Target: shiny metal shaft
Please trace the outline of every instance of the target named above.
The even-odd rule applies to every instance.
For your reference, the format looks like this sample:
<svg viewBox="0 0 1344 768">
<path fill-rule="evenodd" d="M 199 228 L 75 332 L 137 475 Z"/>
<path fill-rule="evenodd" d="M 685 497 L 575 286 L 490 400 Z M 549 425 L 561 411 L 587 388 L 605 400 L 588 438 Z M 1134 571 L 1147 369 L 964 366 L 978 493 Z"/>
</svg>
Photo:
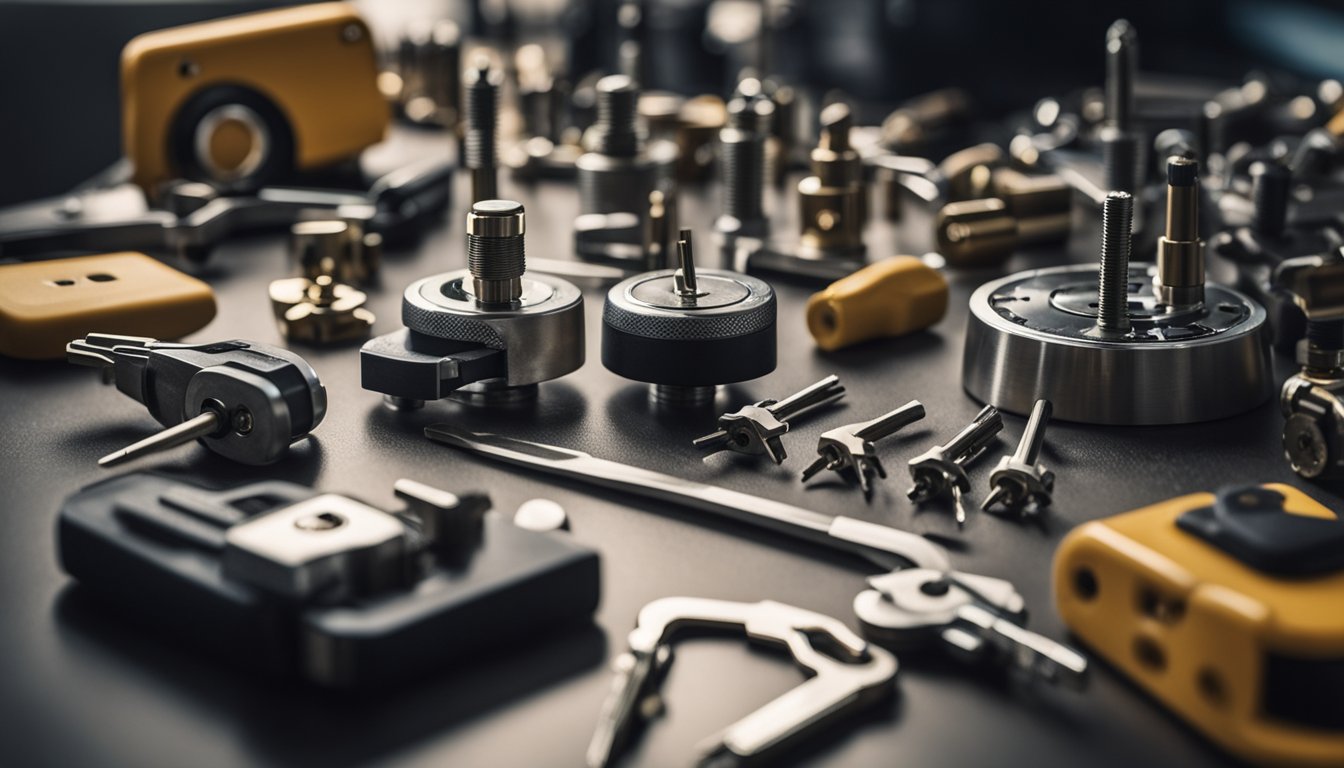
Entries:
<svg viewBox="0 0 1344 768">
<path fill-rule="evenodd" d="M 1132 240 L 1133 197 L 1125 192 L 1113 191 L 1108 194 L 1103 204 L 1102 216 L 1103 220 L 1097 315 L 1098 326 L 1106 331 L 1127 332 L 1131 327 L 1128 308 L 1129 264 Z"/>
</svg>

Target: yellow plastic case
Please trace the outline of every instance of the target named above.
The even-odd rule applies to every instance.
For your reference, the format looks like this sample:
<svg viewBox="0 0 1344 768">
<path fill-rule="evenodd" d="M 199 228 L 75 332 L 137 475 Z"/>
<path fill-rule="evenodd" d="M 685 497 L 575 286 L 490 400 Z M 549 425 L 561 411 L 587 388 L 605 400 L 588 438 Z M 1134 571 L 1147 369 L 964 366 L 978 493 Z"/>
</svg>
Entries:
<svg viewBox="0 0 1344 768">
<path fill-rule="evenodd" d="M 378 71 L 370 30 L 353 8 L 343 3 L 324 3 L 260 12 L 152 32 L 133 38 L 123 50 L 121 65 L 124 153 L 134 166 L 134 181 L 152 196 L 161 183 L 175 178 L 199 176 L 180 166 L 180 153 L 198 151 L 204 141 L 205 154 L 220 161 L 222 167 L 243 162 L 248 156 L 253 122 L 229 118 L 228 104 L 237 99 L 261 118 L 274 150 L 289 146 L 293 168 L 268 170 L 308 170 L 339 162 L 382 140 L 390 123 L 390 109 L 376 85 Z M 206 117 L 200 99 L 207 99 L 213 128 L 202 134 L 198 127 Z"/>
<path fill-rule="evenodd" d="M 1197 535 L 1176 521 L 1188 512 L 1210 510 L 1216 496 L 1200 492 L 1078 527 L 1064 539 L 1055 557 L 1053 575 L 1056 604 L 1063 619 L 1080 640 L 1212 740 L 1241 758 L 1267 765 L 1344 766 L 1344 571 L 1275 576 Z M 1261 486 L 1284 496 L 1280 520 L 1290 514 L 1330 519 L 1336 515 L 1304 493 L 1282 484 Z M 1275 521 L 1262 519 L 1248 522 L 1248 529 Z M 1333 549 L 1337 549 L 1339 531 L 1330 531 Z"/>
<path fill-rule="evenodd" d="M 66 344 L 91 332 L 146 336 L 162 339 L 175 339 L 204 327 L 216 313 L 214 294 L 207 284 L 140 253 L 125 252 L 0 266 L 0 355 L 29 359 L 56 359 L 64 356 Z"/>
</svg>

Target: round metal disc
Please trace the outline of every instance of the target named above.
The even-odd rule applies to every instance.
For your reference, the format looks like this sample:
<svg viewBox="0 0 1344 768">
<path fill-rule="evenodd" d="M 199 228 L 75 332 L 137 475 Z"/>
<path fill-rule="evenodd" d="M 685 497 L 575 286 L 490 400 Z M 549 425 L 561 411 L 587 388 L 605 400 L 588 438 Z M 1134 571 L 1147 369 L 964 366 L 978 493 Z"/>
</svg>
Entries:
<svg viewBox="0 0 1344 768">
<path fill-rule="evenodd" d="M 1038 398 L 1053 401 L 1055 418 L 1086 423 L 1148 425 L 1198 422 L 1231 416 L 1258 406 L 1273 394 L 1265 309 L 1239 292 L 1216 284 L 1206 284 L 1206 304 L 1197 310 L 1173 311 L 1152 299 L 1150 265 L 1130 265 L 1130 331 L 1122 334 L 1099 331 L 1096 325 L 1096 266 L 1077 265 L 1025 272 L 984 284 L 971 297 L 963 365 L 963 385 L 974 398 L 1010 412 L 1027 415 Z"/>
</svg>

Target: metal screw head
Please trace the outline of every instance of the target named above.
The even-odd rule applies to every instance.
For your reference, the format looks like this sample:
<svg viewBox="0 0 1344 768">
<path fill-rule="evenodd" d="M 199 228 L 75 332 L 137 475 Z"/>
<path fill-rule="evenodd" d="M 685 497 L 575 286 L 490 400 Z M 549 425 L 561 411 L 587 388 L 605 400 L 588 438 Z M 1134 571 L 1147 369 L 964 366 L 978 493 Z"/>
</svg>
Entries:
<svg viewBox="0 0 1344 768">
<path fill-rule="evenodd" d="M 247 435 L 253 430 L 254 424 L 254 418 L 252 413 L 246 408 L 239 408 L 233 414 L 231 420 L 231 424 L 235 432 L 240 435 Z"/>
<path fill-rule="evenodd" d="M 316 532 L 333 530 L 345 524 L 345 519 L 339 515 L 331 512 L 322 512 L 300 518 L 295 520 L 294 525 L 300 530 Z"/>
</svg>

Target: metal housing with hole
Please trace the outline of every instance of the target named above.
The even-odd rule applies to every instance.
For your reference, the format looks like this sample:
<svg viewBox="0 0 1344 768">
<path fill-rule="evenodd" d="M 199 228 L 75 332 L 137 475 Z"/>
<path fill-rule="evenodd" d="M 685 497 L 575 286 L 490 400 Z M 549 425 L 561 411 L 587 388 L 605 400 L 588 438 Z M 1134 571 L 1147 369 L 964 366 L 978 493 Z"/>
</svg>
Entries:
<svg viewBox="0 0 1344 768">
<path fill-rule="evenodd" d="M 1129 306 L 1132 329 L 1124 334 L 1100 331 L 1096 322 L 1097 266 L 1077 265 L 1023 272 L 986 283 L 972 294 L 963 360 L 963 387 L 976 399 L 1013 413 L 1027 414 L 1038 398 L 1053 401 L 1056 419 L 1088 423 L 1146 425 L 1200 422 L 1240 414 L 1266 401 L 1274 390 L 1264 308 L 1241 293 L 1212 283 L 1206 286 L 1207 302 L 1199 308 L 1173 311 L 1157 303 L 1151 289 L 1152 265 L 1131 264 Z"/>
</svg>

